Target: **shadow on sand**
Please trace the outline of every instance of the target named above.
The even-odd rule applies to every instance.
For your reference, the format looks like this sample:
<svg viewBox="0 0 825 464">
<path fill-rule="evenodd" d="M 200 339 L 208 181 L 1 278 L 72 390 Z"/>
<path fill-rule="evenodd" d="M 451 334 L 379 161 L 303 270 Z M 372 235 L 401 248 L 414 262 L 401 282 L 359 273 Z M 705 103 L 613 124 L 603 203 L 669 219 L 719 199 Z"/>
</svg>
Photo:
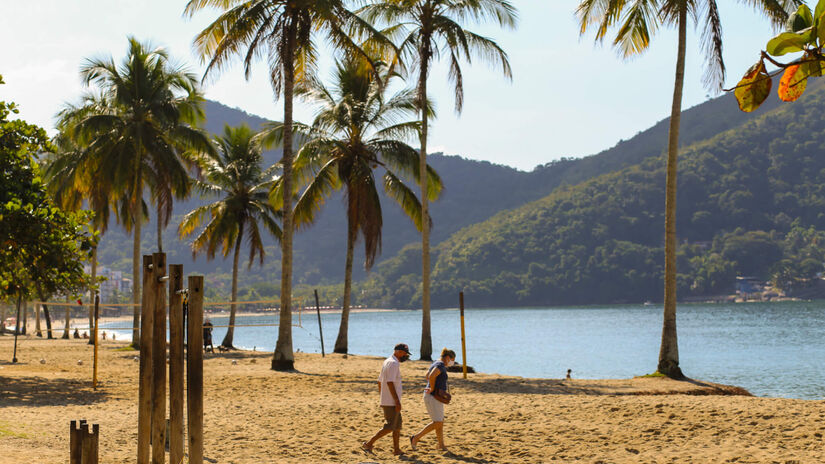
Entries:
<svg viewBox="0 0 825 464">
<path fill-rule="evenodd" d="M 89 405 L 108 400 L 108 396 L 103 390 L 93 391 L 88 380 L 79 380 L 62 378 L 50 379 L 39 377 L 6 377 L 0 376 L 0 408 L 15 406 L 33 407 L 44 406 Z"/>
</svg>

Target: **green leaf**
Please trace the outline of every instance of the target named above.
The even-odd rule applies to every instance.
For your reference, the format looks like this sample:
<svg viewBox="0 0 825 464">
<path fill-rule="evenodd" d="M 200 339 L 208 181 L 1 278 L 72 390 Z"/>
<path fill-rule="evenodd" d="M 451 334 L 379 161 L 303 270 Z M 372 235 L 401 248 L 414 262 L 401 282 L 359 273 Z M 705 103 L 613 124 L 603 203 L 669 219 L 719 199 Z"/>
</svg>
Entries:
<svg viewBox="0 0 825 464">
<path fill-rule="evenodd" d="M 786 23 L 786 30 L 790 32 L 797 32 L 801 30 L 813 26 L 813 16 L 808 6 L 803 4 L 798 9 L 798 10 L 790 15 Z"/>
<path fill-rule="evenodd" d="M 817 22 L 820 23 L 823 14 L 825 14 L 825 0 L 819 0 L 816 5 L 814 13 L 814 18 L 817 18 Z"/>
<path fill-rule="evenodd" d="M 735 89 L 734 93 L 741 110 L 745 112 L 751 112 L 758 108 L 766 99 L 771 91 L 772 81 L 767 73 L 763 62 L 759 61 L 750 68 L 746 73 Z"/>
<path fill-rule="evenodd" d="M 780 56 L 789 53 L 802 51 L 808 42 L 807 34 L 802 35 L 791 32 L 783 32 L 778 35 L 769 41 L 766 47 L 766 51 L 773 56 Z"/>
<path fill-rule="evenodd" d="M 787 102 L 795 101 L 804 93 L 807 83 L 807 76 L 801 65 L 794 65 L 787 68 L 782 77 L 778 89 L 778 94 L 780 99 Z"/>
</svg>

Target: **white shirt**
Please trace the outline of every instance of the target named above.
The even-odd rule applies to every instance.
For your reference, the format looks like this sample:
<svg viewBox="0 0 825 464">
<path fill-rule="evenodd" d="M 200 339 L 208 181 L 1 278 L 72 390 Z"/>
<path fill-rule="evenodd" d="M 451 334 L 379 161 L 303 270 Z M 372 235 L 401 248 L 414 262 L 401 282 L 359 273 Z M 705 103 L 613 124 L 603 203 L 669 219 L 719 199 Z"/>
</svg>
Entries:
<svg viewBox="0 0 825 464">
<path fill-rule="evenodd" d="M 381 385 L 381 406 L 395 406 L 395 402 L 389 389 L 387 382 L 393 382 L 399 402 L 401 400 L 402 390 L 400 364 L 399 360 L 393 355 L 383 361 L 382 369 L 378 379 Z"/>
</svg>

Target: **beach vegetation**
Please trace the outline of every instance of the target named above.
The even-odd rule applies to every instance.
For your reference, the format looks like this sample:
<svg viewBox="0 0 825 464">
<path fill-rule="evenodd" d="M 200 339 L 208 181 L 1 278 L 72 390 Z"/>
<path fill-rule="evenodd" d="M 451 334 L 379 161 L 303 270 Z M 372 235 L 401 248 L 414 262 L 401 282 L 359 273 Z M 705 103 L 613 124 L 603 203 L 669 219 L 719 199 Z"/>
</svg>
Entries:
<svg viewBox="0 0 825 464">
<path fill-rule="evenodd" d="M 292 343 L 292 326 L 293 206 L 293 101 L 295 85 L 308 79 L 315 74 L 319 57 L 317 39 L 322 38 L 332 45 L 334 51 L 364 58 L 369 63 L 369 56 L 352 37 L 369 36 L 377 50 L 392 45 L 369 24 L 350 11 L 343 0 L 294 1 L 290 0 L 263 0 L 239 3 L 223 0 L 189 0 L 183 13 L 190 17 L 209 7 L 222 10 L 218 17 L 196 36 L 194 44 L 198 54 L 206 63 L 204 78 L 213 76 L 223 69 L 236 57 L 242 57 L 246 79 L 250 76 L 253 62 L 266 55 L 271 86 L 275 97 L 283 96 L 282 174 L 282 196 L 280 209 L 282 213 L 280 320 L 278 337 L 271 364 L 273 370 L 291 370 L 295 367 Z"/>
<path fill-rule="evenodd" d="M 388 65 L 376 64 L 379 74 L 364 72 L 359 61 L 350 59 L 336 63 L 332 86 L 327 86 L 318 80 L 308 80 L 296 86 L 296 95 L 319 108 L 311 125 L 296 124 L 296 132 L 304 142 L 295 159 L 295 170 L 299 178 L 308 177 L 307 184 L 296 203 L 295 220 L 297 225 L 310 225 L 325 201 L 334 190 L 344 190 L 346 215 L 347 245 L 341 321 L 333 352 L 347 353 L 348 320 L 351 303 L 353 257 L 356 240 L 363 239 L 365 256 L 364 267 L 369 271 L 381 249 L 383 217 L 379 192 L 380 188 L 401 208 L 419 231 L 427 221 L 422 220 L 421 203 L 404 179 L 411 179 L 418 184 L 421 176 L 418 153 L 404 141 L 419 137 L 420 124 L 417 120 L 417 104 L 415 91 L 407 89 L 386 97 L 386 89 L 398 76 Z M 436 171 L 427 165 L 426 175 L 430 186 L 427 190 L 431 200 L 435 200 L 443 188 Z M 282 124 L 275 124 L 262 135 L 281 139 Z M 381 178 L 379 187 L 375 172 L 379 168 Z"/>
<path fill-rule="evenodd" d="M 200 179 L 191 180 L 194 189 L 211 202 L 196 208 L 184 217 L 178 229 L 181 238 L 187 237 L 198 231 L 191 245 L 193 254 L 204 252 L 209 260 L 213 259 L 219 251 L 225 259 L 232 252 L 233 258 L 231 297 L 232 303 L 238 301 L 238 271 L 241 248 L 244 241 L 249 245 L 249 268 L 257 257 L 262 265 L 265 254 L 263 230 L 279 241 L 283 235 L 279 222 L 281 214 L 269 201 L 269 193 L 275 180 L 275 172 L 280 166 L 276 164 L 267 169 L 262 168 L 261 146 L 255 139 L 255 133 L 246 124 L 236 127 L 225 126 L 223 135 L 214 139 L 217 149 L 198 153 L 192 155 L 200 170 Z M 228 348 L 233 348 L 236 305 L 231 304 L 229 326 L 221 345 Z"/>
<path fill-rule="evenodd" d="M 466 29 L 464 23 L 490 24 L 514 29 L 517 23 L 517 10 L 508 0 L 478 0 L 470 2 L 455 2 L 447 0 L 380 0 L 362 7 L 358 13 L 371 22 L 385 26 L 383 32 L 398 43 L 401 54 L 402 63 L 417 63 L 418 69 L 410 68 L 409 72 L 415 80 L 420 121 L 419 144 L 420 172 L 426 171 L 427 146 L 430 112 L 428 103 L 427 80 L 432 64 L 443 55 L 449 60 L 448 78 L 453 87 L 455 111 L 459 114 L 463 107 L 464 98 L 463 77 L 460 62 L 478 59 L 500 67 L 505 77 L 511 80 L 512 72 L 507 54 L 495 41 Z M 430 230 L 433 224 L 426 224 L 422 229 L 422 268 L 421 281 L 422 335 L 420 349 L 420 360 L 432 360 L 432 342 L 430 312 Z M 422 217 L 429 221 L 429 182 L 424 182 L 422 177 L 420 194 Z"/>
<path fill-rule="evenodd" d="M 78 149 L 62 152 L 71 171 L 66 175 L 75 179 L 71 183 L 76 186 L 84 183 L 83 176 L 93 175 L 103 185 L 93 187 L 103 189 L 103 194 L 116 203 L 115 213 L 120 224 L 133 233 L 132 275 L 134 305 L 140 305 L 140 283 L 141 227 L 149 212 L 143 195 L 148 189 L 157 211 L 158 250 L 162 251 L 161 231 L 170 219 L 174 197 L 182 198 L 189 194 L 189 178 L 184 152 L 211 150 L 207 135 L 195 126 L 202 117 L 202 99 L 195 76 L 184 67 L 173 63 L 165 50 L 129 37 L 127 53 L 119 65 L 111 57 L 89 59 L 82 65 L 80 73 L 84 84 L 90 89 L 78 104 L 67 104 L 58 116 L 62 136 L 72 141 Z M 139 306 L 134 306 L 133 344 L 139 344 Z M 86 201 L 93 200 L 94 195 L 88 195 Z M 99 201 L 96 210 L 103 208 Z"/>
<path fill-rule="evenodd" d="M 35 295 L 39 288 L 43 294 L 74 294 L 89 285 L 88 277 L 83 271 L 83 266 L 96 239 L 84 224 L 90 219 L 87 212 L 65 212 L 54 203 L 48 193 L 37 158 L 54 149 L 43 129 L 19 119 L 10 119 L 19 111 L 13 102 L 0 102 L 0 300 L 17 300 L 18 308 L 21 300 Z"/>
<path fill-rule="evenodd" d="M 660 26 L 674 26 L 678 30 L 676 68 L 667 150 L 667 163 L 665 189 L 664 297 L 663 329 L 657 370 L 675 378 L 683 377 L 679 364 L 676 322 L 677 256 L 676 226 L 677 170 L 680 122 L 684 82 L 687 38 L 687 24 L 690 17 L 701 31 L 700 44 L 705 56 L 705 71 L 703 82 L 708 90 L 719 93 L 725 77 L 725 67 L 722 54 L 722 37 L 721 20 L 716 0 L 706 0 L 698 2 L 690 0 L 640 0 L 632 2 L 606 2 L 599 0 L 582 0 L 577 9 L 581 35 L 591 28 L 596 29 L 596 42 L 602 42 L 613 27 L 618 29 L 612 43 L 625 59 L 645 52 L 649 47 L 651 38 Z M 779 2 L 753 2 L 755 9 L 766 16 L 775 25 L 781 25 L 788 17 L 786 6 L 801 2 L 797 0 L 784 0 Z"/>
</svg>

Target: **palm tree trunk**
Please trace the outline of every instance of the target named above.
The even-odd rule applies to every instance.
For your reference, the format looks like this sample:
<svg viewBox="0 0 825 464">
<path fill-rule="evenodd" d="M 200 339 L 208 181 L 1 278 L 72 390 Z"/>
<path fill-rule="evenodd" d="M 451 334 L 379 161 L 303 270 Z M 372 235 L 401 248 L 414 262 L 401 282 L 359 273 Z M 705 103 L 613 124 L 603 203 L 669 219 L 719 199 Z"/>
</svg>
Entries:
<svg viewBox="0 0 825 464">
<path fill-rule="evenodd" d="M 71 306 L 67 305 L 65 313 L 65 323 L 64 332 L 62 338 L 65 339 L 71 339 L 70 332 L 71 310 Z M 66 297 L 66 303 L 69 303 L 69 297 Z"/>
<path fill-rule="evenodd" d="M 241 222 L 239 226 L 239 231 L 235 246 L 233 264 L 232 284 L 231 293 L 231 301 L 232 303 L 227 331 L 221 345 L 225 347 L 232 348 L 233 346 L 234 328 L 236 315 L 236 305 L 234 304 L 237 300 L 237 287 L 239 260 L 239 254 L 244 231 L 243 222 Z"/>
<path fill-rule="evenodd" d="M 0 336 L 4 336 L 5 334 L 5 329 L 6 309 L 6 305 L 4 304 L 0 304 Z"/>
<path fill-rule="evenodd" d="M 292 198 L 293 128 L 293 108 L 294 74 L 293 59 L 295 48 L 294 44 L 296 35 L 295 26 L 289 26 L 286 32 L 286 44 L 282 61 L 284 68 L 284 107 L 283 168 L 283 193 L 282 246 L 282 265 L 279 326 L 278 337 L 271 364 L 273 370 L 285 371 L 294 369 L 294 357 L 292 341 L 291 289 L 292 273 L 293 223 Z"/>
<path fill-rule="evenodd" d="M 341 319 L 338 334 L 334 348 L 334 353 L 347 353 L 348 349 L 348 321 L 350 309 L 352 281 L 352 274 L 354 247 L 356 234 L 355 222 L 348 214 L 347 254 L 346 252 L 345 283 Z"/>
<path fill-rule="evenodd" d="M 94 308 L 93 304 L 94 298 L 94 288 L 90 286 L 89 291 L 89 328 L 93 327 L 94 323 Z M 92 250 L 91 265 L 91 279 L 93 286 L 96 279 L 97 255 L 97 248 L 95 245 Z M 94 341 L 92 337 L 90 337 L 89 342 L 90 345 L 94 345 Z"/>
<path fill-rule="evenodd" d="M 678 50 L 674 90 L 669 132 L 666 184 L 665 260 L 665 276 L 664 309 L 662 335 L 657 371 L 673 378 L 683 378 L 679 363 L 676 323 L 676 201 L 677 179 L 678 143 L 684 77 L 686 46 L 686 9 L 683 7 L 679 14 Z"/>
<path fill-rule="evenodd" d="M 161 206 L 162 205 L 158 204 L 157 211 L 157 234 L 158 252 L 161 253 L 163 252 L 162 243 L 162 235 L 163 227 L 161 219 Z"/>
<path fill-rule="evenodd" d="M 141 277 L 140 273 L 142 264 L 140 247 L 141 243 L 141 216 L 139 211 L 140 197 L 134 202 L 139 206 L 135 206 L 133 212 L 134 230 L 133 253 L 133 276 L 132 289 L 133 313 L 133 332 L 131 345 L 135 350 L 140 349 L 141 288 Z"/>
<path fill-rule="evenodd" d="M 53 339 L 51 320 L 49 311 L 48 306 L 44 303 L 46 302 L 46 298 L 40 286 L 41 285 L 37 283 L 35 284 L 38 297 L 43 303 L 43 308 L 44 316 L 46 320 L 47 334 L 47 339 Z"/>
<path fill-rule="evenodd" d="M 422 44 L 420 52 L 420 67 L 417 97 L 420 108 L 422 125 L 420 135 L 420 165 L 422 232 L 422 328 L 420 352 L 420 359 L 430 361 L 432 353 L 431 325 L 430 314 L 430 225 L 428 209 L 428 180 L 426 167 L 428 122 L 427 107 L 427 80 L 429 57 L 427 46 Z M 425 45 L 429 40 L 422 40 Z"/>
<path fill-rule="evenodd" d="M 28 307 L 28 301 L 23 301 L 22 304 L 22 324 L 20 334 L 24 335 L 28 334 L 27 333 Z"/>
</svg>

